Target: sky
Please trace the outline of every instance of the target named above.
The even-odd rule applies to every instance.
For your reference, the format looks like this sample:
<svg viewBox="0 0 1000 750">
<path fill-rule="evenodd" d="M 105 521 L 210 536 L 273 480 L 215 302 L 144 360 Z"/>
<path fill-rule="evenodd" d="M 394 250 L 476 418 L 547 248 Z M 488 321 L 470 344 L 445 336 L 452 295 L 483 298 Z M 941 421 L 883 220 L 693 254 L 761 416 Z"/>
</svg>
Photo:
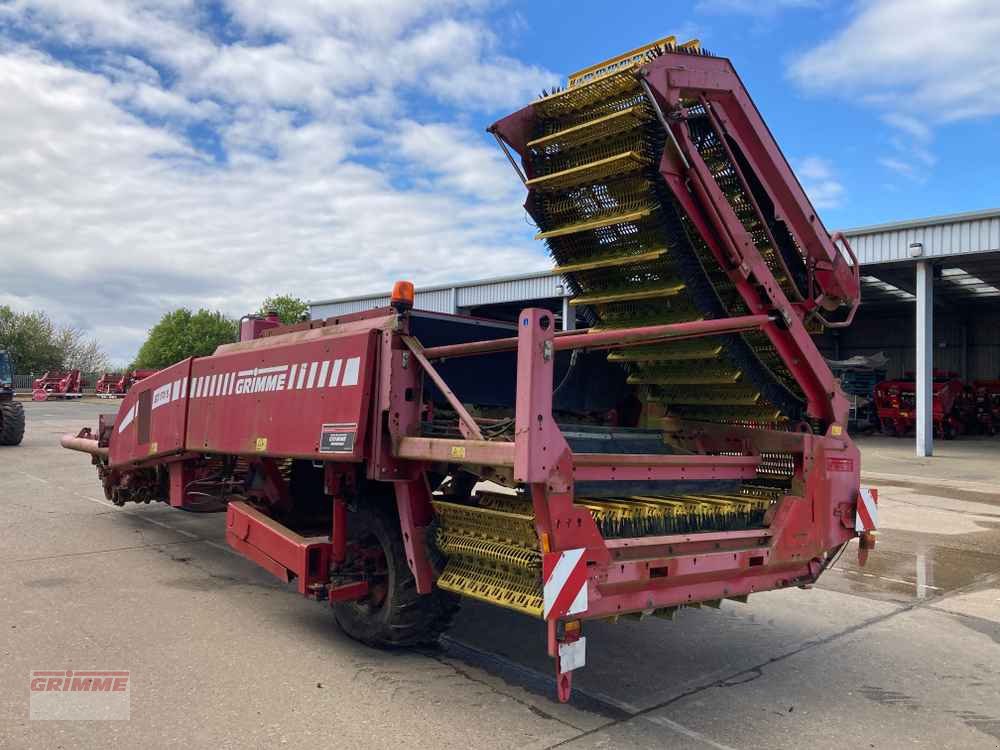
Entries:
<svg viewBox="0 0 1000 750">
<path fill-rule="evenodd" d="M 562 2 L 479 0 L 0 0 L 0 302 L 21 311 L 38 309 L 99 339 L 115 363 L 127 363 L 162 313 L 183 306 L 243 315 L 275 292 L 317 300 L 385 290 L 400 277 L 424 285 L 545 269 L 551 265 L 523 210 L 522 186 L 484 128 L 580 68 L 666 35 L 700 39 L 707 49 L 731 59 L 829 229 L 1000 207 L 1000 3 L 995 0 L 736 0 Z"/>
</svg>

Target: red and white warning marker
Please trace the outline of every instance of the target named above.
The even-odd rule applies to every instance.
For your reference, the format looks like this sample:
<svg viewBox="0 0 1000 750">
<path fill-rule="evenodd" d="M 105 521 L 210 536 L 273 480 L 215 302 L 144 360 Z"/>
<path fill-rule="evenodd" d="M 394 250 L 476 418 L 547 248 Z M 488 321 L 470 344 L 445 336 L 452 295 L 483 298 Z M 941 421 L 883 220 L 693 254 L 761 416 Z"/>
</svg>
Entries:
<svg viewBox="0 0 1000 750">
<path fill-rule="evenodd" d="M 587 569 L 584 557 L 585 549 L 579 548 L 553 553 L 546 553 L 543 558 L 543 618 L 548 620 L 585 612 L 588 606 Z"/>
<path fill-rule="evenodd" d="M 856 510 L 855 531 L 860 533 L 874 531 L 878 528 L 878 510 L 877 506 L 878 494 L 878 490 L 869 488 L 863 487 L 860 490 Z"/>
</svg>

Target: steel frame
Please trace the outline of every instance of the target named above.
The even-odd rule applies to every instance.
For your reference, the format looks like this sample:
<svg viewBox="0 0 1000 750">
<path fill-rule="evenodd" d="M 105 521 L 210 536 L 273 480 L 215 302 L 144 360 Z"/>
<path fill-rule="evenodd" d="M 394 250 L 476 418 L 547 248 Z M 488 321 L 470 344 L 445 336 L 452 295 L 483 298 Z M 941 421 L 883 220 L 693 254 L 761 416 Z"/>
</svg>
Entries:
<svg viewBox="0 0 1000 750">
<path fill-rule="evenodd" d="M 860 480 L 859 452 L 844 432 L 848 405 L 806 330 L 804 316 L 857 300 L 857 273 L 824 230 L 727 60 L 694 55 L 664 54 L 641 73 L 676 147 L 665 151 L 659 171 L 747 304 L 750 314 L 739 317 L 609 331 L 557 331 L 551 311 L 529 308 L 519 314 L 516 338 L 425 348 L 410 333 L 406 309 L 386 309 L 283 328 L 261 320 L 245 320 L 245 341 L 220 348 L 213 357 L 187 360 L 138 383 L 122 402 L 117 424 L 101 423 L 97 437 L 88 431 L 63 439 L 66 447 L 91 453 L 109 492 L 138 471 L 169 465 L 170 504 L 184 506 L 190 461 L 206 455 L 234 455 L 253 463 L 260 506 L 286 507 L 291 498 L 274 460 L 288 456 L 324 462 L 324 491 L 334 505 L 330 535 L 305 539 L 241 499 L 228 502 L 227 539 L 233 547 L 283 580 L 296 579 L 301 593 L 336 601 L 364 596 L 366 587 L 353 583 L 330 589 L 330 573 L 351 555 L 346 530 L 351 481 L 361 478 L 393 483 L 408 564 L 422 593 L 430 592 L 435 577 L 422 542 L 433 516 L 427 472 L 463 466 L 528 488 L 544 567 L 553 555 L 576 552 L 585 567 L 586 606 L 581 611 L 552 610 L 547 619 L 549 654 L 555 659 L 560 699 L 568 699 L 572 669 L 562 670 L 564 648 L 580 641 L 579 620 L 653 612 L 729 598 L 743 601 L 751 592 L 813 583 L 845 543 L 861 532 L 865 555 L 875 542 L 868 532 L 854 531 Z M 764 331 L 806 394 L 808 414 L 826 426 L 824 435 L 677 421 L 667 424 L 667 440 L 691 453 L 668 455 L 573 454 L 552 414 L 555 353 L 572 349 L 603 349 L 748 331 Z M 762 529 L 604 540 L 588 509 L 574 503 L 575 481 L 753 479 L 766 451 L 792 454 L 795 468 L 790 491 L 771 508 Z M 684 125 L 682 101 L 694 98 L 707 105 L 715 126 L 737 143 L 807 256 L 816 296 L 790 302 L 701 160 Z M 314 407 L 355 419 L 357 441 L 347 455 L 310 452 L 302 437 L 320 417 L 290 408 L 296 401 L 290 383 L 278 393 L 244 401 L 245 411 L 223 412 L 216 379 L 245 368 L 316 365 L 353 356 L 360 374 L 350 389 L 328 399 L 312 393 Z M 516 394 L 513 441 L 484 440 L 479 427 L 434 366 L 435 360 L 516 351 Z M 459 417 L 461 439 L 421 437 L 424 374 L 438 387 Z M 531 117 L 530 107 L 501 122 L 493 131 L 517 150 Z M 188 380 L 211 378 L 211 398 L 193 397 L 187 390 Z M 171 394 L 149 426 L 152 390 Z"/>
<path fill-rule="evenodd" d="M 859 453 L 839 425 L 832 425 L 827 436 L 691 422 L 676 422 L 668 433 L 675 444 L 704 453 L 677 455 L 573 454 L 552 415 L 554 352 L 561 348 L 586 348 L 589 334 L 556 337 L 552 312 L 529 308 L 519 315 L 515 439 L 511 442 L 396 436 L 394 457 L 400 460 L 488 466 L 509 470 L 513 481 L 528 485 L 534 505 L 536 530 L 545 553 L 583 548 L 588 570 L 589 608 L 571 619 L 590 619 L 632 613 L 650 614 L 662 609 L 728 598 L 742 599 L 754 592 L 814 582 L 838 549 L 856 534 L 842 520 L 852 518 L 859 484 Z M 793 453 L 797 465 L 792 494 L 782 498 L 771 512 L 767 529 L 626 539 L 604 540 L 588 511 L 573 504 L 573 482 L 588 480 L 750 479 L 754 477 L 763 451 Z M 426 359 L 484 354 L 510 345 L 506 340 L 488 345 L 468 344 L 423 350 Z M 725 327 L 727 321 L 706 321 L 655 332 L 658 337 L 683 330 L 686 337 L 709 335 Z M 601 336 L 600 347 L 635 340 L 637 329 L 624 329 Z M 558 661 L 558 618 L 549 621 L 549 652 Z M 557 673 L 561 696 L 569 690 L 569 673 Z M 762 327 L 772 324 L 769 315 L 759 315 L 751 322 Z M 729 323 L 747 328 L 749 320 Z"/>
<path fill-rule="evenodd" d="M 667 440 L 693 454 L 573 454 L 552 414 L 555 353 L 568 348 L 605 348 L 641 341 L 705 336 L 772 325 L 772 314 L 653 327 L 556 335 L 554 314 L 544 309 L 526 309 L 519 315 L 516 345 L 516 394 L 513 441 L 482 440 L 470 428 L 458 439 L 420 437 L 424 374 L 446 394 L 451 392 L 431 361 L 442 358 L 441 350 L 424 349 L 410 335 L 406 312 L 385 311 L 329 326 L 281 334 L 272 328 L 260 339 L 235 345 L 225 353 L 259 358 L 268 348 L 325 341 L 330 348 L 367 334 L 375 344 L 355 398 L 370 403 L 363 411 L 368 427 L 361 453 L 352 456 L 316 455 L 325 465 L 324 491 L 334 505 L 330 535 L 306 539 L 268 516 L 263 507 L 287 508 L 292 498 L 274 461 L 283 455 L 282 442 L 267 443 L 262 453 L 248 440 L 239 456 L 254 470 L 257 509 L 238 498 L 228 503 L 227 540 L 237 550 L 282 580 L 296 580 L 301 594 L 333 602 L 367 595 L 363 582 L 334 586 L 330 575 L 352 554 L 347 543 L 347 500 L 359 471 L 369 479 L 393 483 L 407 559 L 421 593 L 431 592 L 435 575 L 422 542 L 433 516 L 426 473 L 459 465 L 527 487 L 531 496 L 540 548 L 546 556 L 579 550 L 586 566 L 587 609 L 571 616 L 556 611 L 547 621 L 549 651 L 557 663 L 560 698 L 567 698 L 572 673 L 561 671 L 560 650 L 579 638 L 579 630 L 566 630 L 566 622 L 635 613 L 646 614 L 687 604 L 745 597 L 753 592 L 814 582 L 834 552 L 855 535 L 853 523 L 859 483 L 858 450 L 835 424 L 825 436 L 692 422 L 668 424 Z M 573 502 L 576 481 L 753 479 L 766 451 L 794 454 L 796 469 L 791 492 L 769 512 L 766 529 L 604 540 L 587 509 Z M 88 430 L 64 438 L 64 446 L 90 453 L 101 469 L 106 491 L 129 484 L 135 472 L 162 465 L 169 473 L 169 504 L 180 508 L 188 504 L 187 487 L 199 470 L 194 462 L 213 452 L 183 439 L 194 402 L 189 393 L 177 401 L 179 411 L 161 408 L 150 431 L 162 444 L 143 453 L 120 444 L 122 426 L 102 420 L 96 436 Z M 152 391 L 191 373 L 199 360 L 186 360 L 136 385 L 121 406 L 118 422 Z M 444 356 L 473 356 L 498 350 L 475 342 L 445 349 Z M 289 422 L 302 418 L 265 404 L 255 408 Z"/>
</svg>

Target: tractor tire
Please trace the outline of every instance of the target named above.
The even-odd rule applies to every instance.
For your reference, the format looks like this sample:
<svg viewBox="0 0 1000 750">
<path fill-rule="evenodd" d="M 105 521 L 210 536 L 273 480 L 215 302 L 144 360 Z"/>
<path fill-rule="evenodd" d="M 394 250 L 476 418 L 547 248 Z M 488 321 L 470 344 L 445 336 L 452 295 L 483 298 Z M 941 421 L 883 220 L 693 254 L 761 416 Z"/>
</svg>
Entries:
<svg viewBox="0 0 1000 750">
<path fill-rule="evenodd" d="M 334 616 L 342 630 L 350 637 L 372 647 L 395 648 L 435 644 L 441 634 L 449 628 L 458 608 L 458 597 L 436 588 L 430 594 L 417 594 L 415 579 L 408 566 L 398 517 L 394 511 L 377 506 L 349 514 L 348 527 L 350 539 L 367 547 L 378 547 L 384 557 L 384 569 L 367 597 L 357 601 L 340 602 L 333 605 Z"/>
<path fill-rule="evenodd" d="M 9 446 L 19 445 L 22 441 L 25 427 L 25 417 L 22 403 L 15 401 L 0 402 L 0 445 Z"/>
</svg>

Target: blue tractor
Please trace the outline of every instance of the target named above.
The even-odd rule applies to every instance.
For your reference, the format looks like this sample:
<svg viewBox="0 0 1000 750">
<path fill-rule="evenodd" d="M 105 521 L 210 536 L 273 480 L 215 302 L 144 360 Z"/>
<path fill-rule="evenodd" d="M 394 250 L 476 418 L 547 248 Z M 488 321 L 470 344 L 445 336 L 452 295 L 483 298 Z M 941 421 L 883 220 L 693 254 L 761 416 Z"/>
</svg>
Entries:
<svg viewBox="0 0 1000 750">
<path fill-rule="evenodd" d="M 13 369 L 8 352 L 0 350 L 0 445 L 18 445 L 22 442 L 25 425 L 25 419 L 23 405 L 14 399 Z"/>
</svg>

